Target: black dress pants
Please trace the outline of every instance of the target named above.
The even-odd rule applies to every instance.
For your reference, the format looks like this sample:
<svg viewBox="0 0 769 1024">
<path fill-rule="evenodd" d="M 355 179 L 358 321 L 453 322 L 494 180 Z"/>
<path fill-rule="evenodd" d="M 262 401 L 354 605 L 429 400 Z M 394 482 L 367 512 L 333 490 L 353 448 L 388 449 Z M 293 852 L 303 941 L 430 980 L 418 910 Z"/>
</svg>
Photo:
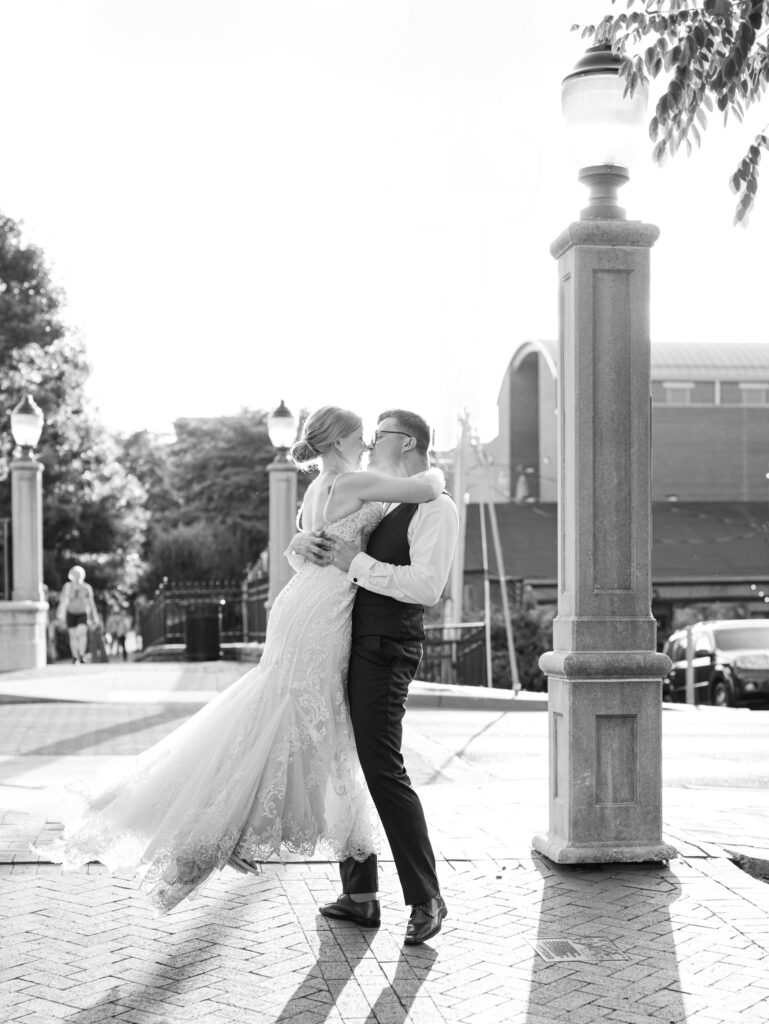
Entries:
<svg viewBox="0 0 769 1024">
<path fill-rule="evenodd" d="M 415 905 L 437 896 L 439 889 L 434 856 L 421 803 L 410 782 L 401 752 L 402 726 L 409 686 L 421 661 L 422 648 L 419 642 L 399 641 L 379 636 L 353 637 L 348 683 L 349 703 L 358 754 L 366 781 L 391 848 L 406 904 Z M 361 863 L 351 858 L 341 863 L 340 868 L 344 893 L 360 893 L 378 890 L 378 871 L 376 854 Z"/>
</svg>

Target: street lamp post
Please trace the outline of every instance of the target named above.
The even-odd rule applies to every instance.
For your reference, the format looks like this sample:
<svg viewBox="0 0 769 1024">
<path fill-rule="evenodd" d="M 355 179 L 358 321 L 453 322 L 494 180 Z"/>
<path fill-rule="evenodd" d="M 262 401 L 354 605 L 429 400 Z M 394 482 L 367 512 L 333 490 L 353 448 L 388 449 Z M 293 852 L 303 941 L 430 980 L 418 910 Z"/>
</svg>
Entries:
<svg viewBox="0 0 769 1024">
<path fill-rule="evenodd" d="M 553 650 L 541 657 L 540 666 L 548 674 L 550 755 L 549 831 L 534 837 L 533 846 L 556 863 L 667 861 L 677 852 L 661 840 L 661 682 L 670 662 L 656 651 L 656 625 L 651 613 L 650 530 L 650 427 L 649 254 L 659 232 L 655 226 L 625 220 L 616 192 L 625 181 L 644 118 L 646 97 L 641 89 L 626 97 L 617 59 L 607 44 L 591 47 L 562 85 L 564 115 L 582 180 L 590 189 L 589 205 L 550 247 L 559 269 L 559 557 L 558 612 L 553 631 Z"/>
<path fill-rule="evenodd" d="M 45 666 L 46 661 L 46 630 L 48 606 L 44 599 L 43 579 L 42 504 L 42 481 L 43 467 L 34 454 L 44 423 L 43 413 L 31 397 L 26 395 L 11 413 L 11 430 L 17 449 L 10 466 L 11 486 L 11 513 L 13 566 L 11 600 L 0 602 L 0 663 L 4 669 Z"/>
<path fill-rule="evenodd" d="M 35 458 L 34 449 L 41 435 L 44 421 L 43 413 L 30 395 L 20 401 L 11 414 L 11 431 L 19 452 L 10 465 L 12 500 L 13 572 L 12 601 L 43 601 L 42 484 L 43 465 Z"/>
<path fill-rule="evenodd" d="M 292 572 L 284 553 L 294 533 L 297 502 L 297 470 L 287 456 L 288 450 L 295 440 L 297 425 L 296 420 L 281 399 L 280 405 L 267 419 L 269 437 L 276 450 L 275 457 L 268 467 L 269 479 L 269 520 L 268 565 L 269 579 L 268 596 L 265 606 L 268 614 L 277 595 L 291 577 Z"/>
</svg>

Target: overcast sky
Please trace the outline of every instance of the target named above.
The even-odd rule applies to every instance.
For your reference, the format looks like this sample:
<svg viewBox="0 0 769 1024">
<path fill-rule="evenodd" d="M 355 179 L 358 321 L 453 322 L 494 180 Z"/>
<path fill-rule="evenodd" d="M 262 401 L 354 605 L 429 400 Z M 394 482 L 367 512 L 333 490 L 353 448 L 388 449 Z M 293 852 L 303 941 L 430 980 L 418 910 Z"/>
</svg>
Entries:
<svg viewBox="0 0 769 1024">
<path fill-rule="evenodd" d="M 548 245 L 584 206 L 585 195 L 563 141 L 559 84 L 586 45 L 569 26 L 593 19 L 609 1 L 425 0 L 0 0 L 3 54 L 0 83 L 5 100 L 0 185 L 0 210 L 24 223 L 26 236 L 46 251 L 54 278 L 68 293 L 67 320 L 84 334 L 93 370 L 90 392 L 106 424 L 115 430 L 166 429 L 176 416 L 223 414 L 285 402 L 294 410 L 335 402 L 362 411 L 370 428 L 379 409 L 399 404 L 422 411 L 447 437 L 459 406 L 468 405 L 484 437 L 495 435 L 497 393 L 512 350 L 525 338 L 556 337 L 557 273 Z M 655 222 L 663 232 L 652 254 L 652 336 L 654 340 L 767 341 L 764 252 L 769 224 L 769 181 L 748 230 L 732 227 L 733 197 L 725 184 L 748 140 L 769 118 L 766 107 L 739 130 L 723 130 L 714 118 L 701 150 L 659 171 L 644 148 L 621 197 L 630 217 Z"/>
</svg>

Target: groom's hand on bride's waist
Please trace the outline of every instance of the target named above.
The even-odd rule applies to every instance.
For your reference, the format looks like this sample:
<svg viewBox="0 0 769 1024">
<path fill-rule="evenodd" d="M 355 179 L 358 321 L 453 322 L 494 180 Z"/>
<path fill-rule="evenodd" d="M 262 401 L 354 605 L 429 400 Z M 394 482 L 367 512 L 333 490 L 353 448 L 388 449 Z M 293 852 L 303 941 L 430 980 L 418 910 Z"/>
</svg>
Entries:
<svg viewBox="0 0 769 1024">
<path fill-rule="evenodd" d="M 296 554 L 317 565 L 330 565 L 333 549 L 333 541 L 324 535 L 323 531 L 314 531 L 306 533 L 296 533 L 290 544 L 290 550 Z"/>
</svg>

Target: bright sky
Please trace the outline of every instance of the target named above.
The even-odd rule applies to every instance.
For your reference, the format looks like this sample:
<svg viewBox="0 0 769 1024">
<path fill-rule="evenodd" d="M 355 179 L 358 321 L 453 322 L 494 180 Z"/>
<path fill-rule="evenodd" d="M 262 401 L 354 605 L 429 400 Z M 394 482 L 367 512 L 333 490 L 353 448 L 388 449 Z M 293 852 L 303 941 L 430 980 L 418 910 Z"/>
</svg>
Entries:
<svg viewBox="0 0 769 1024">
<path fill-rule="evenodd" d="M 114 430 L 167 429 L 176 416 L 216 415 L 286 403 L 295 412 L 330 402 L 358 409 L 372 428 L 378 410 L 398 405 L 414 408 L 436 423 L 447 445 L 458 408 L 468 406 L 484 437 L 495 436 L 497 391 L 512 350 L 521 340 L 557 334 L 557 281 L 549 245 L 586 202 L 563 139 L 559 85 L 586 45 L 569 26 L 598 17 L 607 0 L 207 0 L 0 0 L 3 114 L 0 209 L 24 223 L 27 237 L 45 250 L 55 279 L 69 294 L 68 321 L 84 335 L 93 369 L 90 392 L 106 424 Z M 732 227 L 733 198 L 726 185 L 747 141 L 769 118 L 766 105 L 738 131 L 723 131 L 714 117 L 701 150 L 657 170 L 645 148 L 621 197 L 629 217 L 657 223 L 663 233 L 652 254 L 652 336 L 654 340 L 767 341 L 765 246 L 769 224 L 769 179 L 748 230 Z"/>
</svg>

